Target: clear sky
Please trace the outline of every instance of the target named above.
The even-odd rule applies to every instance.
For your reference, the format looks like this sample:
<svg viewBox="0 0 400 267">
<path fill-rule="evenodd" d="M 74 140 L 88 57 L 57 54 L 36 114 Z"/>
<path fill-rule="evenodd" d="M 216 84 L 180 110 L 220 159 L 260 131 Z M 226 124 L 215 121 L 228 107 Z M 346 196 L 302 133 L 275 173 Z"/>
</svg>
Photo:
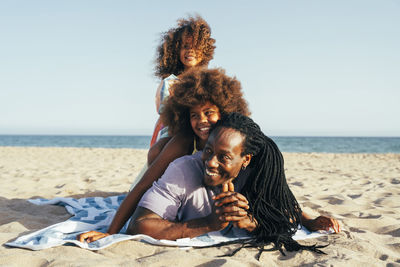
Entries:
<svg viewBox="0 0 400 267">
<path fill-rule="evenodd" d="M 197 13 L 210 24 L 217 48 L 209 67 L 223 67 L 228 74 L 240 79 L 254 119 L 267 135 L 312 136 L 400 136 L 400 0 L 345 0 L 325 1 L 321 0 L 265 1 L 206 0 L 198 1 L 102 1 L 98 0 L 44 1 L 0 0 L 0 134 L 101 134 L 109 135 L 151 134 L 157 116 L 154 104 L 154 96 L 159 80 L 153 76 L 153 61 L 161 33 L 176 25 L 177 18 Z"/>
</svg>

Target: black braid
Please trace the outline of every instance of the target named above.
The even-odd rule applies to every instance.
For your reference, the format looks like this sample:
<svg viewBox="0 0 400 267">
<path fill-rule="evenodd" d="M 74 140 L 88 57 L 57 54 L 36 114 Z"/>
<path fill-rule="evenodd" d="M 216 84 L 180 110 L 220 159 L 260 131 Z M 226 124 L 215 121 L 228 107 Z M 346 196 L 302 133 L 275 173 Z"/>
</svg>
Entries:
<svg viewBox="0 0 400 267">
<path fill-rule="evenodd" d="M 243 247 L 255 247 L 259 248 L 259 252 L 256 257 L 258 259 L 263 251 L 269 251 L 263 248 L 268 244 L 273 243 L 274 247 L 268 250 L 279 250 L 284 256 L 282 245 L 287 251 L 310 250 L 319 253 L 325 253 L 320 250 L 323 246 L 305 246 L 300 244 L 291 237 L 296 233 L 301 221 L 301 209 L 296 199 L 290 189 L 287 183 L 284 170 L 284 160 L 282 155 L 276 144 L 269 137 L 265 136 L 258 125 L 250 118 L 238 113 L 230 113 L 224 117 L 214 125 L 214 129 L 220 127 L 230 128 L 238 131 L 245 137 L 243 147 L 242 156 L 248 154 L 252 154 L 252 159 L 249 166 L 252 170 L 252 172 L 247 180 L 241 193 L 248 199 L 251 213 L 257 222 L 257 227 L 252 233 L 252 237 L 245 241 L 242 240 L 234 241 L 234 243 L 243 243 L 242 246 L 229 255 L 233 255 Z"/>
</svg>

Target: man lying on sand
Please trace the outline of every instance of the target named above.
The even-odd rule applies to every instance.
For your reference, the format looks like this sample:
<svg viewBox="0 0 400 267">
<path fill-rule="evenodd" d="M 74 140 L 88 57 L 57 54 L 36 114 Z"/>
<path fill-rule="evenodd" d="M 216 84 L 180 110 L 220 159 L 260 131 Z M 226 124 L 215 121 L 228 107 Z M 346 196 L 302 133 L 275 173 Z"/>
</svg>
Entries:
<svg viewBox="0 0 400 267">
<path fill-rule="evenodd" d="M 230 222 L 236 227 L 247 230 L 253 236 L 249 244 L 258 247 L 262 244 L 274 243 L 275 247 L 279 249 L 283 245 L 286 249 L 293 250 L 304 249 L 318 251 L 318 247 L 300 245 L 291 238 L 301 224 L 311 229 L 316 228 L 322 229 L 332 227 L 336 232 L 340 232 L 340 224 L 334 219 L 323 216 L 313 219 L 302 217 L 301 209 L 287 184 L 284 172 L 283 158 L 275 143 L 261 132 L 260 128 L 250 118 L 233 112 L 217 123 L 211 133 L 202 153 L 183 157 L 171 163 L 165 173 L 147 192 L 140 201 L 139 206 L 134 213 L 128 229 L 128 234 L 145 234 L 158 239 L 168 239 L 173 240 L 185 237 L 194 237 L 212 231 L 223 230 Z M 243 193 L 234 192 L 233 182 L 240 172 L 245 170 L 248 166 L 251 169 L 247 180 L 237 185 L 236 190 Z M 85 240 L 85 235 L 80 235 L 81 242 Z"/>
</svg>

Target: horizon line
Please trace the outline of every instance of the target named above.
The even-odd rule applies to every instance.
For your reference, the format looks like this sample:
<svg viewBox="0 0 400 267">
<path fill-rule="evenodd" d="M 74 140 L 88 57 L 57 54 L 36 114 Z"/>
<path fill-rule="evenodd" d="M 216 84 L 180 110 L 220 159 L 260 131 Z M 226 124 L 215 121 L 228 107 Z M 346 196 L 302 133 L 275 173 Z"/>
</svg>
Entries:
<svg viewBox="0 0 400 267">
<path fill-rule="evenodd" d="M 0 132 L 0 136 L 49 136 L 72 137 L 147 137 L 151 138 L 152 134 L 1 134 Z M 273 137 L 315 137 L 334 138 L 338 137 L 347 138 L 400 138 L 400 134 L 399 136 L 387 135 L 268 135 L 266 136 Z"/>
</svg>

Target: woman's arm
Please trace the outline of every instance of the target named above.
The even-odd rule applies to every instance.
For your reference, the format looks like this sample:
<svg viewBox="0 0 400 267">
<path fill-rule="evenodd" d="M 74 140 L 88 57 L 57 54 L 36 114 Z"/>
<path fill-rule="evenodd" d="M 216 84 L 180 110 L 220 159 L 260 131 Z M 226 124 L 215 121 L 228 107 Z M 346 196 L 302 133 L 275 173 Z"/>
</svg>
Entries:
<svg viewBox="0 0 400 267">
<path fill-rule="evenodd" d="M 151 187 L 152 183 L 161 177 L 170 163 L 174 160 L 189 153 L 188 152 L 188 148 L 189 144 L 193 144 L 191 140 L 189 143 L 187 136 L 180 135 L 176 135 L 166 144 L 160 154 L 153 162 L 143 176 L 139 183 L 135 186 L 122 203 L 117 213 L 107 232 L 107 233 L 112 234 L 118 233 L 126 222 L 131 216 L 135 210 L 139 201 L 145 192 Z"/>
<path fill-rule="evenodd" d="M 150 147 L 148 153 L 147 158 L 147 162 L 149 166 L 153 163 L 153 162 L 159 155 L 165 146 L 171 139 L 171 137 L 163 137 L 165 138 L 160 138 L 155 144 Z"/>
<path fill-rule="evenodd" d="M 121 204 L 111 224 L 108 229 L 107 233 L 102 233 L 94 231 L 89 232 L 79 235 L 77 239 L 82 242 L 85 240 L 88 242 L 92 242 L 108 235 L 118 233 L 134 212 L 140 199 L 147 190 L 151 187 L 152 183 L 162 176 L 169 164 L 175 159 L 188 154 L 191 152 L 193 144 L 193 137 L 179 134 L 172 138 L 164 147 L 158 156 L 149 167 L 141 179 L 136 185 L 128 194 Z"/>
</svg>

